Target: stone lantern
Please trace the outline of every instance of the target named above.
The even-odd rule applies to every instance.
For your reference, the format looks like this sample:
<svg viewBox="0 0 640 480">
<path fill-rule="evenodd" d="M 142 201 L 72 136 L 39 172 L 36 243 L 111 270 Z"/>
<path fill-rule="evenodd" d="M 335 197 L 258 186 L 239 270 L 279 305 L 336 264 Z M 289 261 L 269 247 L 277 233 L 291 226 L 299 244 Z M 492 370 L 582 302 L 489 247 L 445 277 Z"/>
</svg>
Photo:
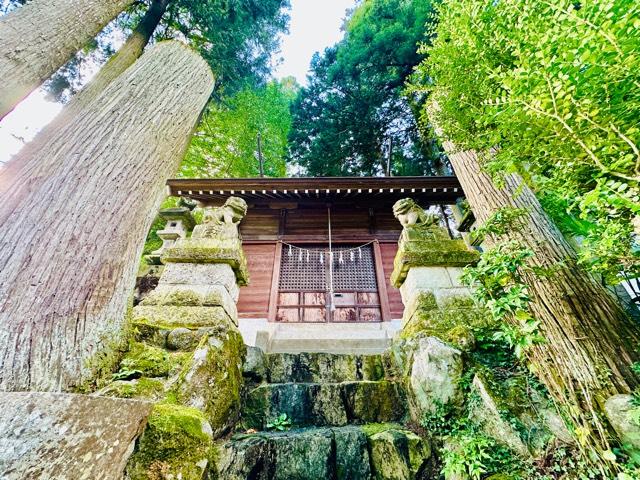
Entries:
<svg viewBox="0 0 640 480">
<path fill-rule="evenodd" d="M 173 246 L 178 239 L 187 238 L 187 232 L 194 228 L 195 222 L 189 209 L 185 207 L 172 208 L 164 209 L 159 212 L 159 216 L 167 221 L 164 229 L 155 232 L 163 242 L 162 246 L 145 257 L 145 261 L 150 265 L 162 265 L 161 257 L 167 248 Z"/>
</svg>

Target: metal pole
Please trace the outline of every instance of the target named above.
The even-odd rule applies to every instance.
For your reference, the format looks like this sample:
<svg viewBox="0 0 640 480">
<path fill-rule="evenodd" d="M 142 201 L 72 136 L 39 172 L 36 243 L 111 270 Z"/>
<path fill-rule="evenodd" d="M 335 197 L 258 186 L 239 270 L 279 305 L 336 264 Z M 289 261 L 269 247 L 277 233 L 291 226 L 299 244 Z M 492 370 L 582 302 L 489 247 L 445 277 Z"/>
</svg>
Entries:
<svg viewBox="0 0 640 480">
<path fill-rule="evenodd" d="M 333 260 L 332 239 L 331 216 L 331 207 L 329 206 L 327 207 L 328 219 L 329 247 L 329 283 L 330 305 L 330 310 L 332 313 L 335 309 L 334 301 L 333 270 Z"/>
<path fill-rule="evenodd" d="M 260 177 L 264 177 L 263 156 L 262 157 L 261 142 L 261 135 L 259 132 L 257 135 L 257 147 L 258 153 L 259 167 L 259 171 Z"/>
<path fill-rule="evenodd" d="M 391 172 L 391 168 L 392 154 L 393 141 L 392 137 L 389 137 L 388 150 L 387 155 L 387 159 L 386 176 L 392 176 Z"/>
</svg>

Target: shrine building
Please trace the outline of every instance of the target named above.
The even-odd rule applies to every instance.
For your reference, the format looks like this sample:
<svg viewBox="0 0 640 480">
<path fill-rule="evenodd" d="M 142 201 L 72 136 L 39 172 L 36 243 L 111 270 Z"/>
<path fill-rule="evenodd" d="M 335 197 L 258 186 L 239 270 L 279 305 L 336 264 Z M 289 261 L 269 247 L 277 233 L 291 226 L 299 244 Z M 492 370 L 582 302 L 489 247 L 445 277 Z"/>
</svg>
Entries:
<svg viewBox="0 0 640 480">
<path fill-rule="evenodd" d="M 268 351 L 321 351 L 374 353 L 386 348 L 395 331 L 399 329 L 404 309 L 400 291 L 390 282 L 402 226 L 394 216 L 393 207 L 398 200 L 409 197 L 422 207 L 454 204 L 464 196 L 458 180 L 452 176 L 433 177 L 356 177 L 300 178 L 200 179 L 174 179 L 167 181 L 169 195 L 196 200 L 201 207 L 220 206 L 231 197 L 243 198 L 248 208 L 239 228 L 249 278 L 248 285 L 241 287 L 237 306 L 239 327 L 248 345 L 256 345 Z"/>
</svg>

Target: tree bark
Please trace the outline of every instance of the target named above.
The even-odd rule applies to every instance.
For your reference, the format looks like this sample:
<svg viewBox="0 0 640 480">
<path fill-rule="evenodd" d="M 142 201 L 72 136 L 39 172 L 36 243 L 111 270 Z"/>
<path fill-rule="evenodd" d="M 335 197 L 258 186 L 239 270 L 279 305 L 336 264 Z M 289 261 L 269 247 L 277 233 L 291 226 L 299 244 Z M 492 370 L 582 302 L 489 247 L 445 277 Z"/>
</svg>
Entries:
<svg viewBox="0 0 640 480">
<path fill-rule="evenodd" d="M 582 427 L 592 434 L 589 443 L 603 450 L 608 448 L 606 429 L 598 417 L 607 398 L 615 393 L 628 393 L 640 383 L 630 367 L 639 357 L 637 348 L 640 343 L 640 325 L 629 317 L 613 295 L 594 278 L 577 265 L 575 252 L 543 210 L 534 193 L 515 175 L 506 175 L 504 188 L 497 188 L 489 176 L 483 172 L 477 154 L 471 151 L 457 151 L 451 142 L 444 142 L 445 149 L 476 217 L 481 224 L 493 213 L 501 207 L 515 207 L 526 211 L 525 226 L 513 229 L 503 237 L 517 241 L 534 252 L 532 266 L 553 269 L 552 275 L 542 277 L 529 272 L 523 272 L 532 300 L 530 305 L 531 313 L 541 324 L 541 332 L 547 341 L 531 349 L 529 357 L 538 375 L 560 406 L 568 407 L 576 427 Z M 494 243 L 496 239 L 487 238 L 488 243 Z"/>
<path fill-rule="evenodd" d="M 96 36 L 104 26 L 133 2 L 133 0 L 34 0 L 0 18 L 0 77 L 3 83 L 0 92 L 0 120 L 12 110 L 17 104 L 46 80 L 78 51 Z"/>
<path fill-rule="evenodd" d="M 98 72 L 94 78 L 72 99 L 70 105 L 72 109 L 81 108 L 89 104 L 113 81 L 118 77 L 141 56 L 165 12 L 170 0 L 153 0 L 149 8 L 141 20 L 123 45 L 107 62 Z"/>
<path fill-rule="evenodd" d="M 159 43 L 103 91 L 94 102 L 71 117 L 64 115 L 55 120 L 48 134 L 36 137 L 0 171 L 0 236 L 0 390 L 62 390 L 78 384 L 92 373 L 90 367 L 121 334 L 128 300 L 132 290 L 145 236 L 164 196 L 164 181 L 177 170 L 196 122 L 213 89 L 213 75 L 204 60 L 182 43 L 172 41 Z"/>
</svg>

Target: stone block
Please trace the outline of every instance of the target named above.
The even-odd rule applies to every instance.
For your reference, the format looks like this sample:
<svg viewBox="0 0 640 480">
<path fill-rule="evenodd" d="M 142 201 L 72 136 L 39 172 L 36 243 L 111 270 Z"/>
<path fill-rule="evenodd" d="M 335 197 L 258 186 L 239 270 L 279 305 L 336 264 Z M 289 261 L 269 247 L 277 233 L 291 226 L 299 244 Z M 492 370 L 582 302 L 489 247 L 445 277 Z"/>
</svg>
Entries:
<svg viewBox="0 0 640 480">
<path fill-rule="evenodd" d="M 367 437 L 361 429 L 356 427 L 346 427 L 331 429 L 334 435 L 336 464 L 336 480 L 370 480 L 371 476 Z"/>
<path fill-rule="evenodd" d="M 332 466 L 333 436 L 331 430 L 319 429 L 305 432 L 295 435 L 285 433 L 274 435 L 270 440 L 274 450 L 274 455 L 276 459 L 273 480 L 290 480 L 295 479 L 306 480 L 331 478 Z"/>
<path fill-rule="evenodd" d="M 272 480 L 276 478 L 290 480 L 313 480 L 324 479 L 347 480 L 370 480 L 371 476 L 367 438 L 361 428 L 355 427 L 301 429 L 284 432 L 264 432 L 235 435 L 232 439 L 218 445 L 216 455 L 216 467 L 212 478 L 228 480 Z"/>
<path fill-rule="evenodd" d="M 463 373 L 463 359 L 460 351 L 447 345 L 436 337 L 419 338 L 414 351 L 409 382 L 411 389 L 413 401 L 413 408 L 412 415 L 418 423 L 426 416 L 436 413 L 439 406 L 445 406 L 451 408 L 460 408 L 464 398 L 460 383 Z"/>
<path fill-rule="evenodd" d="M 274 420 L 279 414 L 286 413 L 295 426 L 342 426 L 348 423 L 386 422 L 399 421 L 405 417 L 406 401 L 404 392 L 400 385 L 395 382 L 383 381 L 360 381 L 358 382 L 326 383 L 289 383 L 260 385 L 249 392 L 243 412 L 243 420 L 246 428 L 264 429 L 267 423 Z"/>
<path fill-rule="evenodd" d="M 465 287 L 461 279 L 464 269 L 460 267 L 446 267 L 447 272 L 449 275 L 451 282 L 454 287 Z"/>
<path fill-rule="evenodd" d="M 198 410 L 174 404 L 156 404 L 150 417 L 148 424 L 126 469 L 126 478 L 132 480 L 167 479 L 204 480 L 208 468 L 210 447 L 212 443 L 212 431 L 203 414 Z M 99 475 L 92 478 L 117 478 Z"/>
<path fill-rule="evenodd" d="M 470 250 L 463 240 L 428 240 L 422 241 L 411 240 L 407 241 L 400 241 L 398 250 L 394 259 L 394 269 L 391 275 L 391 282 L 397 289 L 403 284 L 410 270 L 417 267 L 462 267 L 476 263 L 479 258 L 479 253 L 475 250 Z"/>
<path fill-rule="evenodd" d="M 416 296 L 421 292 L 449 288 L 453 287 L 452 281 L 446 267 L 438 266 L 424 266 L 411 268 L 408 272 L 404 281 L 400 287 L 401 296 L 405 305 L 411 303 Z"/>
<path fill-rule="evenodd" d="M 270 382 L 275 383 L 302 382 L 338 382 L 368 380 L 373 381 L 384 379 L 384 369 L 381 357 L 377 355 L 353 355 L 312 352 L 299 354 L 277 353 L 267 355 L 269 373 L 268 377 Z"/>
<path fill-rule="evenodd" d="M 221 285 L 226 288 L 234 302 L 238 300 L 239 290 L 234 272 L 230 265 L 224 264 L 206 264 L 184 263 L 171 263 L 165 266 L 158 285 L 166 284 L 173 285 L 203 285 L 207 286 L 216 285 Z"/>
<path fill-rule="evenodd" d="M 136 439 L 142 431 L 152 407 L 151 403 L 132 400 L 57 393 L 12 392 L 0 394 L 0 478 L 8 480 L 20 480 L 30 478 L 53 480 L 73 479 L 78 480 L 122 478 L 125 466 L 134 448 Z"/>
<path fill-rule="evenodd" d="M 376 480 L 416 480 L 420 478 L 432 478 L 424 476 L 431 459 L 431 447 L 429 441 L 420 437 L 412 432 L 398 428 L 389 428 L 369 435 L 368 440 L 371 458 L 372 472 L 372 478 Z"/>
<path fill-rule="evenodd" d="M 471 392 L 479 397 L 479 401 L 473 403 L 470 412 L 470 417 L 477 422 L 488 436 L 505 445 L 524 457 L 530 457 L 531 455 L 527 446 L 523 441 L 515 427 L 502 416 L 499 400 L 488 384 L 488 382 L 479 375 L 476 375 L 473 380 Z"/>
<path fill-rule="evenodd" d="M 234 240 L 222 240 L 214 238 L 200 238 L 192 237 L 190 238 L 177 240 L 174 244 L 165 250 L 162 256 L 162 261 L 165 265 L 170 263 L 203 264 L 227 264 L 233 269 L 238 285 L 248 285 L 249 277 L 246 259 L 242 250 L 240 241 Z"/>
<path fill-rule="evenodd" d="M 618 435 L 624 447 L 635 460 L 640 462 L 640 426 L 632 417 L 632 410 L 639 408 L 633 405 L 631 395 L 618 394 L 611 397 L 605 402 L 605 411 L 607 418 Z"/>
<path fill-rule="evenodd" d="M 473 308 L 474 307 L 474 303 L 472 299 L 472 294 L 471 290 L 465 287 L 451 287 L 447 288 L 440 288 L 433 291 L 438 307 L 445 308 L 453 307 L 458 308 L 462 306 Z"/>
<path fill-rule="evenodd" d="M 247 346 L 247 353 L 245 362 L 243 366 L 243 373 L 244 377 L 255 383 L 258 383 L 264 380 L 267 376 L 266 357 L 262 349 L 251 346 Z"/>
<path fill-rule="evenodd" d="M 169 331 L 179 327 L 191 329 L 197 329 L 203 327 L 215 327 L 225 330 L 235 323 L 236 319 L 232 319 L 222 307 L 154 306 L 149 306 L 139 305 L 133 308 L 132 317 L 133 324 L 137 326 L 147 326 L 153 329 L 164 330 Z"/>
<path fill-rule="evenodd" d="M 182 284 L 176 285 L 161 283 L 154 290 L 147 295 L 141 303 L 144 306 L 220 306 L 226 311 L 230 318 L 237 318 L 237 309 L 236 304 L 226 288 L 221 285 L 198 285 Z"/>
<path fill-rule="evenodd" d="M 225 433 L 234 425 L 239 416 L 241 391 L 243 382 L 242 372 L 246 351 L 242 338 L 237 328 L 231 327 L 226 330 L 221 330 L 217 333 L 204 336 L 196 349 L 181 371 L 175 384 L 172 388 L 172 392 L 181 404 L 196 408 L 204 413 L 213 430 L 215 438 Z"/>
</svg>

